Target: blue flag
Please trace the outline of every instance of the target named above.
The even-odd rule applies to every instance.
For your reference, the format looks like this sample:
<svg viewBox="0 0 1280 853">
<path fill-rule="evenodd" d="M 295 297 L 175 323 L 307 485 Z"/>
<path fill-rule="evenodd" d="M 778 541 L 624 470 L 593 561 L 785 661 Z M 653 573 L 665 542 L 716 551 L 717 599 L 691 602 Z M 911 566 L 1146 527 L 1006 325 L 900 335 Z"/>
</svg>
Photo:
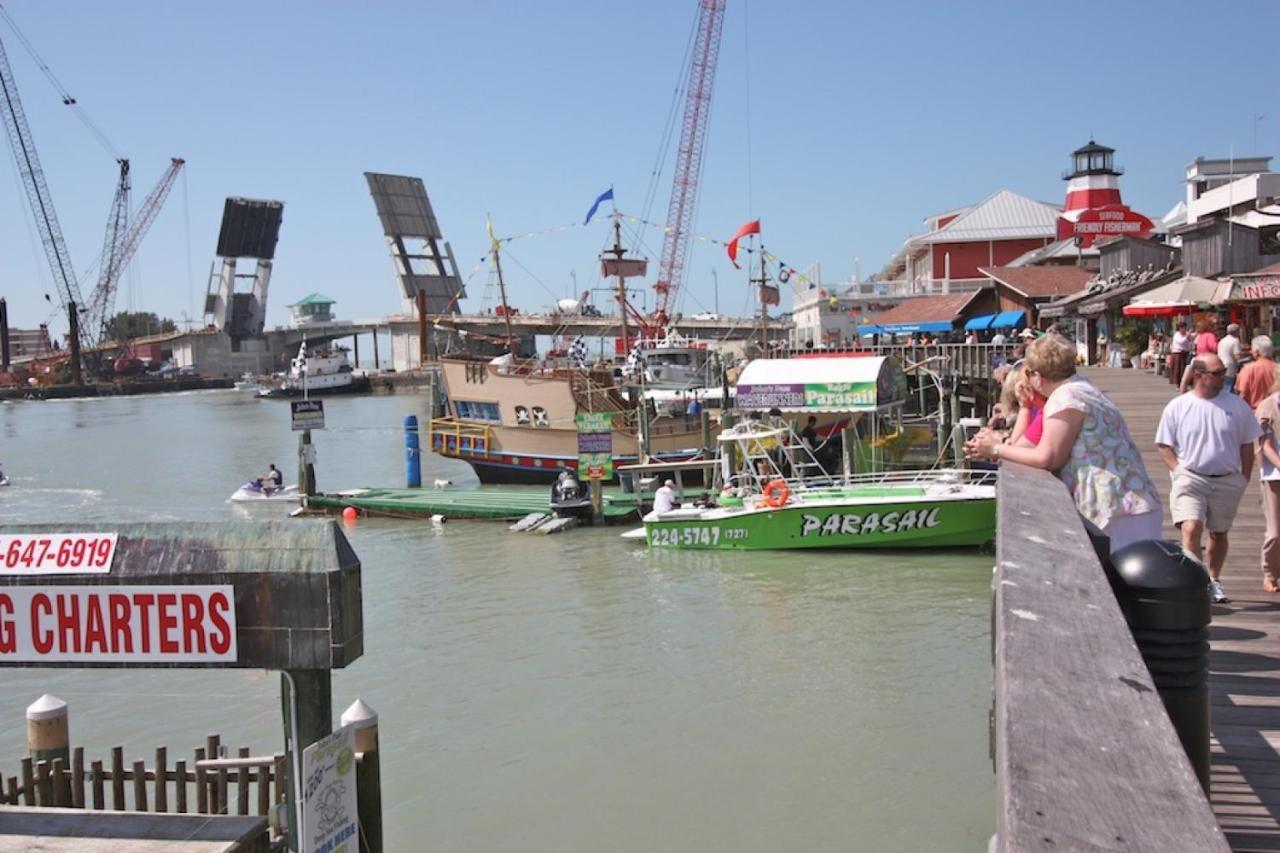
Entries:
<svg viewBox="0 0 1280 853">
<path fill-rule="evenodd" d="M 607 200 L 612 200 L 614 196 L 612 187 L 597 197 L 587 214 L 584 221 L 584 225 L 588 224 L 596 213 L 601 203 Z"/>
</svg>

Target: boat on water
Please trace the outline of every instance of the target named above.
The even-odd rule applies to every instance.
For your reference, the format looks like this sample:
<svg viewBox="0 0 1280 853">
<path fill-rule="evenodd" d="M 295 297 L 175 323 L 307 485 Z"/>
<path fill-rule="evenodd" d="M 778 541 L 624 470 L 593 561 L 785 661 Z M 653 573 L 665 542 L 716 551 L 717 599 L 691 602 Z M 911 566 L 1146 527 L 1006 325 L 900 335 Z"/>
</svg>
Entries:
<svg viewBox="0 0 1280 853">
<path fill-rule="evenodd" d="M 236 390 L 256 394 L 261 391 L 265 387 L 257 376 L 251 373 L 244 373 L 240 380 L 236 381 L 232 387 Z"/>
<path fill-rule="evenodd" d="M 723 431 L 718 438 L 717 498 L 646 514 L 642 536 L 649 546 L 685 549 L 755 550 L 827 548 L 872 549 L 967 547 L 983 545 L 995 536 L 995 473 L 930 469 L 890 471 L 884 467 L 884 456 L 905 433 L 901 421 L 903 373 L 892 358 L 754 360 L 743 372 L 736 390 L 739 408 L 767 408 L 775 414 L 768 420 L 752 420 Z M 842 469 L 838 474 L 820 460 L 811 435 L 806 441 L 783 418 L 788 414 L 830 413 L 843 410 L 857 416 L 844 434 L 857 443 L 841 449 Z M 855 471 L 859 459 L 870 470 Z"/>
<path fill-rule="evenodd" d="M 349 361 L 346 349 L 339 347 L 324 347 L 309 353 L 305 340 L 300 346 L 298 354 L 291 361 L 289 371 L 277 385 L 264 386 L 258 390 L 258 396 L 266 398 L 285 397 L 300 397 L 305 395 L 329 395 L 367 392 L 371 386 L 368 377 L 355 372 Z"/>
<path fill-rule="evenodd" d="M 643 373 L 643 384 L 646 389 L 679 391 L 697 389 L 715 384 L 719 377 L 708 374 L 715 362 L 711 357 L 714 352 L 706 342 L 687 339 L 672 329 L 667 329 L 661 338 L 640 340 L 634 351 L 639 363 L 638 367 Z"/>
<path fill-rule="evenodd" d="M 259 481 L 251 481 L 243 485 L 230 496 L 229 501 L 236 503 L 260 503 L 281 502 L 296 503 L 300 500 L 296 485 L 289 485 L 276 489 L 265 488 Z"/>
</svg>

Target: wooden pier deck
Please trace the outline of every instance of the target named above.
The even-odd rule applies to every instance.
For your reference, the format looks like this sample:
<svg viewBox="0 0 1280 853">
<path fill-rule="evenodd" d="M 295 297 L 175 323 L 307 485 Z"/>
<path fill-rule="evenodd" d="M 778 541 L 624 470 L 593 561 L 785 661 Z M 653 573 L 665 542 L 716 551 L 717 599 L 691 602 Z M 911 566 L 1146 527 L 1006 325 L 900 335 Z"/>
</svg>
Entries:
<svg viewBox="0 0 1280 853">
<path fill-rule="evenodd" d="M 1280 851 L 1280 715 L 1280 595 L 1262 592 L 1259 553 L 1265 529 L 1256 469 L 1231 532 L 1230 548 L 1222 579 L 1231 602 L 1213 607 L 1211 650 L 1212 807 L 1233 851 Z M 1141 370 L 1092 368 L 1083 372 L 1119 406 L 1164 502 L 1166 537 L 1178 538 L 1168 516 L 1169 475 L 1156 450 L 1154 436 L 1162 410 L 1177 390 L 1164 379 Z"/>
</svg>

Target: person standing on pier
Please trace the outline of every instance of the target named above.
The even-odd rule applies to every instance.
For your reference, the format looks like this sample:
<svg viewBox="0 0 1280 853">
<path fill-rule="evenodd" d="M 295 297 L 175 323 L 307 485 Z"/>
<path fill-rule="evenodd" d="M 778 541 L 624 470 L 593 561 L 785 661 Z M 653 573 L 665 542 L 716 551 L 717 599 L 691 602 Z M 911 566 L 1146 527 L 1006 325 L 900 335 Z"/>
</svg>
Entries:
<svg viewBox="0 0 1280 853">
<path fill-rule="evenodd" d="M 1112 553 L 1133 542 L 1160 538 L 1163 516 L 1158 494 L 1119 410 L 1097 387 L 1076 373 L 1076 346 L 1057 334 L 1042 336 L 1029 343 L 1022 374 L 1036 395 L 1043 399 L 1042 436 L 1034 447 L 1028 440 L 1006 445 L 995 431 L 984 430 L 964 444 L 966 457 L 1010 461 L 1055 472 L 1070 490 L 1080 514 L 1109 535 Z"/>
<path fill-rule="evenodd" d="M 1273 359 L 1274 353 L 1274 345 L 1268 336 L 1260 335 L 1252 338 L 1251 347 L 1253 361 L 1241 368 L 1237 376 L 1236 392 L 1256 411 L 1269 394 L 1275 381 L 1276 363 Z"/>
<path fill-rule="evenodd" d="M 1159 453 L 1171 472 L 1170 508 L 1174 525 L 1180 529 L 1183 549 L 1206 564 L 1210 575 L 1210 597 L 1216 603 L 1229 601 L 1219 578 L 1228 552 L 1228 534 L 1251 474 L 1254 457 L 1254 443 L 1262 431 L 1249 405 L 1235 394 L 1223 393 L 1227 370 L 1217 355 L 1205 354 L 1192 361 L 1192 391 L 1175 398 L 1163 410 L 1156 436 Z M 1202 536 L 1208 528 L 1207 562 L 1202 547 Z"/>
<path fill-rule="evenodd" d="M 1170 384 L 1178 385 L 1186 368 L 1188 355 L 1195 347 L 1194 336 L 1188 331 L 1186 320 L 1179 320 L 1170 345 L 1169 376 Z"/>
<path fill-rule="evenodd" d="M 1280 425 L 1280 381 L 1274 381 L 1266 396 L 1256 407 L 1256 415 L 1262 434 L 1256 444 L 1256 452 L 1259 457 L 1263 512 L 1266 524 L 1265 534 L 1261 550 L 1261 565 L 1264 591 L 1270 593 L 1280 592 L 1280 438 L 1277 434 L 1277 429 Z M 1242 398 L 1245 392 L 1246 370 L 1240 375 L 1240 388 Z M 1266 338 L 1255 338 L 1255 349 L 1258 341 Z"/>
<path fill-rule="evenodd" d="M 1218 345 L 1217 354 L 1227 371 L 1224 381 L 1224 390 L 1233 394 L 1237 374 L 1243 354 L 1239 338 L 1240 326 L 1233 323 L 1227 326 L 1227 334 L 1221 338 Z"/>
</svg>

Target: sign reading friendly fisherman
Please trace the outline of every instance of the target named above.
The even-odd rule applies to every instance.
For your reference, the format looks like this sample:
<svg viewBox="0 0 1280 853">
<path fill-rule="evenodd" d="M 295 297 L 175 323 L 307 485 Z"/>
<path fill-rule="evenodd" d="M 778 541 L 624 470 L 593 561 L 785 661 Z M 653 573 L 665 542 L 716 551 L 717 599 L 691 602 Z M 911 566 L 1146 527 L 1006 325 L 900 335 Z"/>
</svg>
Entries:
<svg viewBox="0 0 1280 853">
<path fill-rule="evenodd" d="M 344 667 L 363 652 L 359 562 L 340 530 L 331 522 L 270 522 L 236 521 L 216 523 L 0 526 L 0 666 L 99 667 L 229 667 L 290 670 L 326 670 Z M 307 602 L 285 607 L 281 602 Z"/>
</svg>

